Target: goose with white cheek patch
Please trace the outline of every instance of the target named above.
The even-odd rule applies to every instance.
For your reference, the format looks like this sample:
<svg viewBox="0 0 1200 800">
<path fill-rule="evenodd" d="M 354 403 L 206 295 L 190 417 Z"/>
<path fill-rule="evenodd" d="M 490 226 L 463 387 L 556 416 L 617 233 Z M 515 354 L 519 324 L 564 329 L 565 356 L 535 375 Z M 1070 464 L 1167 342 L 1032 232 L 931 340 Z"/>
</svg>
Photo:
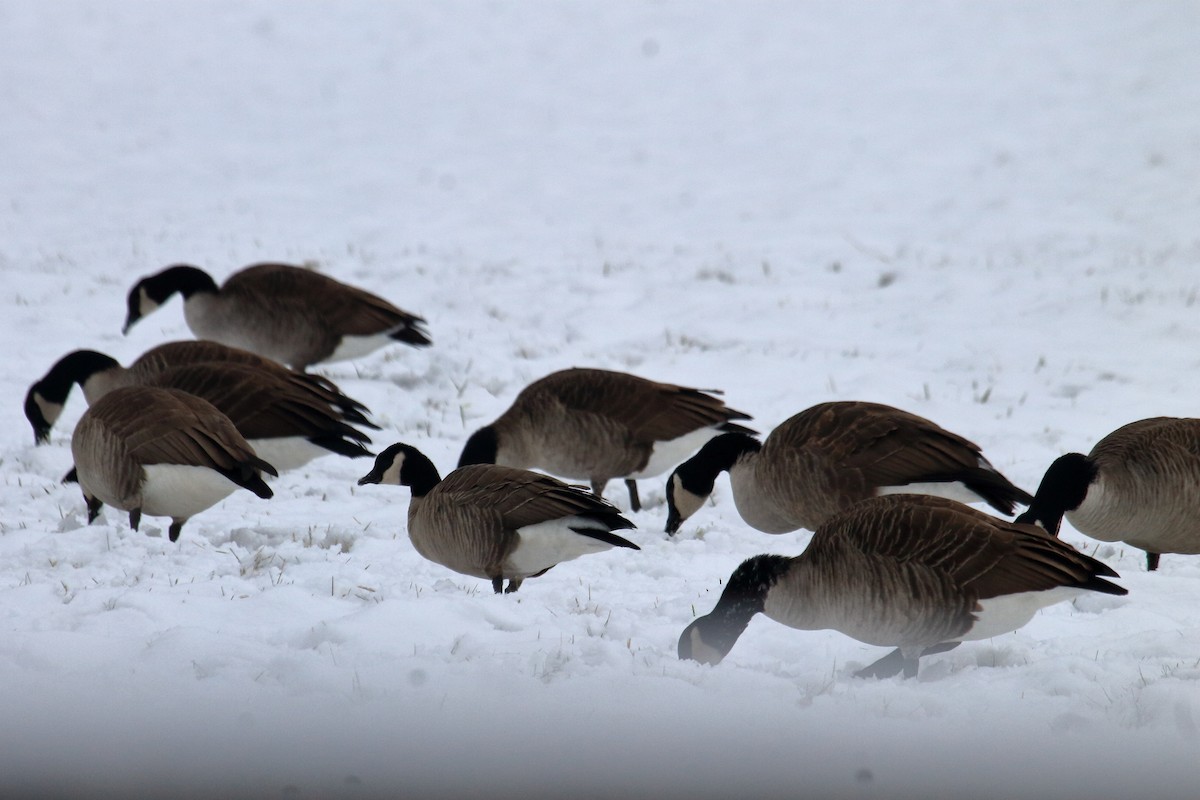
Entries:
<svg viewBox="0 0 1200 800">
<path fill-rule="evenodd" d="M 458 468 L 442 479 L 433 463 L 415 447 L 397 442 L 378 455 L 373 469 L 359 480 L 358 484 L 388 484 L 410 486 L 412 494 L 408 511 L 408 533 L 415 550 L 429 560 L 466 575 L 490 580 L 496 593 L 517 591 L 526 578 L 540 576 L 558 563 L 617 547 L 639 550 L 639 546 L 612 532 L 636 527 L 612 506 L 593 494 L 538 473 L 495 465 L 474 465 Z"/>
<path fill-rule="evenodd" d="M 1033 496 L 1014 485 L 987 461 L 976 444 L 917 415 L 886 405 L 865 402 L 843 401 L 819 404 L 797 414 L 776 427 L 763 442 L 736 432 L 714 438 L 674 471 L 667 483 L 668 518 L 665 531 L 671 535 L 708 500 L 720 472 L 728 471 L 736 509 L 747 524 L 763 532 L 777 534 L 802 529 L 814 530 L 830 517 L 867 498 L 894 493 L 928 494 L 968 502 L 985 502 L 1005 514 L 1012 514 L 1016 503 L 1028 504 Z"/>
<path fill-rule="evenodd" d="M 890 495 L 864 501 L 820 526 L 800 556 L 759 555 L 748 559 L 733 572 L 712 612 L 693 621 L 682 633 L 678 646 L 679 658 L 717 665 L 729 652 L 754 615 L 760 613 L 784 625 L 803 630 L 834 629 L 865 643 L 899 648 L 856 674 L 861 677 L 916 676 L 919 657 L 952 649 L 963 641 L 985 639 L 1020 629 L 1041 608 L 1090 592 L 1125 596 L 1126 590 L 1103 577 L 1120 577 L 1108 567 L 1033 526 L 1006 522 L 951 500 L 924 495 Z"/>
<path fill-rule="evenodd" d="M 273 466 L 257 456 L 226 416 L 205 400 L 179 390 L 144 387 L 125 387 L 109 392 L 86 411 L 73 432 L 71 447 L 75 465 L 71 474 L 78 480 L 88 506 L 88 522 L 94 521 L 103 503 L 128 512 L 131 527 L 137 531 L 142 515 L 170 517 L 169 539 L 176 542 L 187 519 L 220 501 L 241 487 L 264 499 L 273 495 L 260 473 L 277 474 Z"/>
<path fill-rule="evenodd" d="M 303 371 L 314 364 L 362 357 L 385 344 L 400 342 L 421 348 L 431 343 L 422 318 L 400 309 L 380 297 L 317 272 L 292 265 L 268 263 L 252 265 L 230 275 L 219 288 L 209 274 L 192 265 L 175 265 L 140 280 L 130 291 L 127 300 L 128 310 L 124 332 L 179 292 L 183 297 L 185 322 L 197 337 L 248 350 Z"/>
<path fill-rule="evenodd" d="M 1077 531 L 1097 540 L 1109 542 L 1122 541 L 1146 551 L 1148 571 L 1157 570 L 1161 553 L 1200 554 L 1200 419 L 1161 417 L 1132 422 L 1103 437 L 1088 454 L 1070 453 L 1057 458 L 1047 470 L 1030 506 L 1017 520 L 1037 524 L 1056 536 L 1064 516 Z"/>
<path fill-rule="evenodd" d="M 110 356 L 91 350 L 78 350 L 64 356 L 26 393 L 25 410 L 39 444 L 47 440 L 52 426 L 62 412 L 73 385 L 79 385 L 89 406 L 114 389 L 131 386 L 151 386 L 181 390 L 208 400 L 230 419 L 259 456 L 281 470 L 295 469 L 318 456 L 333 453 L 349 457 L 371 456 L 365 446 L 371 439 L 350 423 L 376 428 L 362 413 L 366 407 L 343 394 L 330 382 L 292 370 L 251 353 L 213 342 L 177 342 L 151 349 L 126 369 Z"/>
<path fill-rule="evenodd" d="M 491 464 L 542 470 L 572 480 L 588 480 L 598 496 L 611 478 L 625 480 L 633 512 L 641 509 L 636 480 L 662 474 L 714 437 L 726 432 L 754 433 L 733 421 L 751 419 L 747 414 L 728 408 L 713 390 L 702 390 L 657 382 L 625 373 L 597 369 L 576 368 L 555 372 L 528 385 L 498 419 L 473 434 L 464 447 L 458 465 Z"/>
<path fill-rule="evenodd" d="M 338 410 L 344 421 L 378 429 L 365 415 L 368 411 L 366 406 L 343 393 L 331 380 L 318 375 L 294 371 L 275 361 L 243 349 L 207 340 L 183 340 L 163 343 L 146 351 L 127 367 L 123 367 L 111 356 L 91 350 L 78 350 L 67 354 L 57 361 L 44 376 L 32 385 L 26 397 L 25 414 L 34 428 L 36 444 L 45 442 L 51 428 L 61 414 L 73 385 L 79 385 L 89 406 L 111 389 L 144 384 L 155 375 L 174 368 L 206 363 L 246 365 L 290 385 L 296 390 L 329 404 Z"/>
</svg>

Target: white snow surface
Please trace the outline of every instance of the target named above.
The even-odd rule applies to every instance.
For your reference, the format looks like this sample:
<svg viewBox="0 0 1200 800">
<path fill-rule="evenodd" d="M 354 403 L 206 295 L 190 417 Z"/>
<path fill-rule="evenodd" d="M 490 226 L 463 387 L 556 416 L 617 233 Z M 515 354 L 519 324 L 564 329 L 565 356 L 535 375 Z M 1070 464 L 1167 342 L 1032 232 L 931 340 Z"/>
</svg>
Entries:
<svg viewBox="0 0 1200 800">
<path fill-rule="evenodd" d="M 817 401 L 859 399 L 896 404 L 977 441 L 996 468 L 1032 492 L 1049 461 L 1139 417 L 1198 414 L 1200 314 L 1200 4 L 1180 2 L 632 2 L 347 2 L 0 0 L 0 305 L 6 357 L 0 408 L 0 795 L 110 797 L 508 797 L 1195 798 L 1200 770 L 1200 558 L 1168 555 L 1154 574 L 1134 547 L 1095 543 L 1065 525 L 1062 537 L 1119 570 L 1127 598 L 1094 595 L 1044 609 L 1023 630 L 924 659 L 918 679 L 857 680 L 852 673 L 885 653 L 834 632 L 797 632 L 758 617 L 718 667 L 677 660 L 679 632 L 711 607 L 733 567 L 754 553 L 800 553 L 810 534 L 762 535 L 740 522 L 723 476 L 710 504 L 667 539 L 662 478 L 643 481 L 635 551 L 613 550 L 562 564 L 508 597 L 418 557 L 406 537 L 407 488 L 355 485 L 371 464 L 328 456 L 275 480 L 270 501 L 240 491 L 191 520 L 171 545 L 165 519 L 145 518 L 138 533 L 112 508 L 89 527 L 77 486 L 60 484 L 84 398 L 76 391 L 46 446 L 36 447 L 20 408 L 28 386 L 65 352 L 86 346 L 128 362 L 159 342 L 190 337 L 176 298 L 121 337 L 126 292 L 138 277 L 184 261 L 223 277 L 257 260 L 303 262 L 428 318 L 432 348 L 398 346 L 319 370 L 374 411 L 376 448 L 405 440 L 448 471 L 470 432 L 494 419 L 527 383 L 559 368 L 591 365 L 724 392 L 764 432 Z M 606 496 L 627 509 L 624 486 L 611 482 Z"/>
</svg>

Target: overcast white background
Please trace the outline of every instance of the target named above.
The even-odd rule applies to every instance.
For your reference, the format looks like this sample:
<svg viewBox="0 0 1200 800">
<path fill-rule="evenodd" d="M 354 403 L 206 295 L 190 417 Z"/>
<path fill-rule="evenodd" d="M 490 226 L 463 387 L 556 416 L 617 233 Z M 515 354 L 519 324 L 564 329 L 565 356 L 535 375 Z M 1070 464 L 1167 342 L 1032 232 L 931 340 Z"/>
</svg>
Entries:
<svg viewBox="0 0 1200 800">
<path fill-rule="evenodd" d="M 89 527 L 77 487 L 60 485 L 83 396 L 74 395 L 48 446 L 37 447 L 20 410 L 26 388 L 65 352 L 86 346 L 129 362 L 153 344 L 189 336 L 177 299 L 121 337 L 125 292 L 138 277 L 183 260 L 223 277 L 256 260 L 304 262 L 427 317 L 435 346 L 421 352 L 402 346 L 320 370 L 375 412 L 378 447 L 403 439 L 451 469 L 468 433 L 495 418 L 526 383 L 560 367 L 596 366 L 718 389 L 764 433 L 803 407 L 834 398 L 885 401 L 970 437 L 1013 480 L 1032 492 L 1049 461 L 1139 417 L 1196 414 L 1200 318 L 1200 7 L 1195 2 L 768 3 L 58 2 L 0 1 L 0 317 L 7 354 L 0 389 L 0 788 L 84 796 L 523 797 L 1193 797 L 1200 770 L 1200 557 L 1167 555 L 1154 575 L 1134 548 L 1096 544 L 1064 525 L 1064 537 L 1119 570 L 1128 598 L 1091 597 L 1043 611 L 1023 631 L 926 659 L 918 680 L 862 681 L 852 674 L 884 652 L 833 632 L 798 632 L 758 619 L 717 668 L 677 661 L 678 632 L 711 607 L 732 568 L 756 552 L 800 553 L 809 533 L 765 536 L 740 522 L 723 477 L 710 505 L 667 540 L 661 480 L 643 482 L 635 551 L 608 552 L 559 566 L 510 597 L 418 558 L 404 534 L 408 489 L 354 486 L 371 465 L 330 456 L 276 480 L 269 502 L 241 493 L 189 521 L 177 545 L 165 541 L 166 520 L 146 519 L 137 533 L 111 508 Z"/>
</svg>

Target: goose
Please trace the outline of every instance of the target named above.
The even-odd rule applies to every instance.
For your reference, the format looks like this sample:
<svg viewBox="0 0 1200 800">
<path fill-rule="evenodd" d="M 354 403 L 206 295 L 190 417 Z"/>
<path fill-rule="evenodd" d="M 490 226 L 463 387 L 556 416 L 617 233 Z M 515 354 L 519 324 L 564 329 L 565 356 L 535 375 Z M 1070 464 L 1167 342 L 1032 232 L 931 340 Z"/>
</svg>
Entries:
<svg viewBox="0 0 1200 800">
<path fill-rule="evenodd" d="M 597 369 L 575 368 L 555 372 L 526 386 L 501 416 L 469 437 L 457 466 L 492 463 L 519 468 L 537 468 L 565 478 L 590 481 L 593 491 L 599 496 L 610 478 L 624 478 L 633 512 L 641 510 L 636 481 L 665 472 L 710 439 L 724 432 L 754 433 L 731 420 L 749 420 L 748 415 L 725 406 L 717 390 L 701 390 L 648 380 L 631 374 Z"/>
<path fill-rule="evenodd" d="M 94 521 L 103 503 L 128 512 L 131 527 L 137 531 L 142 514 L 170 517 L 169 540 L 177 542 L 182 526 L 190 517 L 214 505 L 241 486 L 266 500 L 273 494 L 259 473 L 277 474 L 273 466 L 258 456 L 225 416 L 206 400 L 182 391 L 151 387 L 125 387 L 108 392 L 83 414 L 72 435 L 71 446 L 75 466 L 72 472 L 81 486 L 88 509 L 88 522 Z"/>
<path fill-rule="evenodd" d="M 687 625 L 678 642 L 678 657 L 716 665 L 726 656 L 756 613 L 798 630 L 834 629 L 868 644 L 898 648 L 856 674 L 861 677 L 916 676 L 919 657 L 949 650 L 963 641 L 984 639 L 1019 629 L 1040 609 L 1090 591 L 1123 596 L 1128 591 L 1103 577 L 1119 577 L 1113 570 L 1034 526 L 1007 522 L 955 501 L 932 496 L 895 494 L 868 499 L 829 519 L 818 528 L 804 552 L 797 556 L 760 555 L 747 559 L 733 571 L 713 611 Z"/>
<path fill-rule="evenodd" d="M 1159 417 L 1130 422 L 1103 437 L 1087 455 L 1071 452 L 1056 459 L 1047 470 L 1030 505 L 1018 521 L 1038 524 L 1056 536 L 1064 514 L 1075 530 L 1097 540 L 1109 542 L 1122 541 L 1145 551 L 1148 571 L 1157 570 L 1161 553 L 1200 554 L 1200 419 Z"/>
<path fill-rule="evenodd" d="M 1010 482 L 985 459 L 977 445 L 923 418 L 887 405 L 855 401 L 820 403 L 787 419 L 762 442 L 738 432 L 715 437 L 673 472 L 667 484 L 668 517 L 665 530 L 673 535 L 684 521 L 694 514 L 712 492 L 719 472 L 728 470 L 736 507 L 745 522 L 763 533 L 785 533 L 802 528 L 813 530 L 834 514 L 868 497 L 892 493 L 913 493 L 935 495 L 967 502 L 984 501 L 1005 514 L 1012 514 L 1015 502 L 1027 504 L 1033 497 Z"/>
<path fill-rule="evenodd" d="M 47 441 L 52 425 L 60 416 L 73 384 L 79 384 L 89 405 L 116 388 L 139 385 L 178 389 L 205 398 L 227 416 L 260 456 L 282 470 L 296 469 L 316 457 L 330 452 L 349 457 L 371 456 L 365 445 L 371 439 L 348 423 L 352 422 L 377 429 L 362 413 L 366 407 L 341 393 L 332 383 L 289 370 L 279 364 L 244 351 L 209 342 L 180 342 L 156 347 L 125 368 L 109 355 L 87 350 L 73 351 L 62 358 L 26 393 L 25 410 L 38 444 Z"/>
<path fill-rule="evenodd" d="M 196 336 L 249 350 L 301 370 L 318 363 L 359 358 L 386 344 L 397 341 L 420 347 L 431 344 L 421 317 L 403 311 L 379 297 L 316 272 L 296 266 L 270 263 L 251 265 L 229 276 L 220 288 L 205 271 L 190 265 L 174 265 L 138 281 L 129 292 L 124 333 L 177 292 L 183 296 L 185 321 Z"/>
<path fill-rule="evenodd" d="M 526 578 L 539 576 L 560 562 L 617 547 L 639 550 L 639 546 L 612 532 L 636 527 L 610 504 L 582 488 L 571 486 L 539 473 L 496 465 L 471 465 L 455 469 L 442 480 L 434 464 L 415 447 L 397 442 L 378 454 L 373 468 L 357 484 L 389 484 L 409 486 L 412 494 L 408 512 L 408 532 L 414 548 L 423 557 L 462 574 L 490 580 L 495 593 L 515 593 Z"/>
</svg>

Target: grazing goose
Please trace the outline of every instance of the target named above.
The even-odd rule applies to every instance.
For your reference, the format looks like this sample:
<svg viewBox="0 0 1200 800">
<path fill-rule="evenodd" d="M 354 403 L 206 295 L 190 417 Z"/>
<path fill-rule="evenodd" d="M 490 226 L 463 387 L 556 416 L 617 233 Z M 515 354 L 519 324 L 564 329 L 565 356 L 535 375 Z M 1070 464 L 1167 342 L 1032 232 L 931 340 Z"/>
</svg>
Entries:
<svg viewBox="0 0 1200 800">
<path fill-rule="evenodd" d="M 302 370 L 317 363 L 357 358 L 395 340 L 419 347 L 432 343 L 422 327 L 426 320 L 399 309 L 379 297 L 316 272 L 284 264 L 256 264 L 231 274 L 219 289 L 211 276 L 193 265 L 175 265 L 140 280 L 128 294 L 128 313 L 124 328 L 126 333 L 137 321 L 167 301 L 176 292 L 183 294 L 185 322 L 197 337 L 243 348 Z"/>
<path fill-rule="evenodd" d="M 80 384 L 89 406 L 115 388 L 139 385 L 178 389 L 205 398 L 225 414 L 261 457 L 282 470 L 297 468 L 315 457 L 331 452 L 350 457 L 372 455 L 363 445 L 371 439 L 348 423 L 353 422 L 376 429 L 363 414 L 364 406 L 339 392 L 331 383 L 291 370 L 254 354 L 210 342 L 180 342 L 153 348 L 126 369 L 108 355 L 88 350 L 75 351 L 63 357 L 26 393 L 25 410 L 38 443 L 46 441 L 52 425 L 59 417 L 73 385 Z M 204 355 L 232 357 L 227 360 L 204 360 Z"/>
<path fill-rule="evenodd" d="M 745 434 L 726 434 L 713 439 L 674 472 L 667 483 L 668 516 L 666 531 L 672 534 L 705 502 L 720 471 L 728 471 L 736 507 L 746 524 L 766 533 L 785 533 L 801 528 L 814 530 L 829 517 L 868 497 L 898 492 L 935 495 L 968 502 L 984 501 L 1006 514 L 1012 514 L 1014 502 L 1028 503 L 1032 496 L 1012 484 L 983 457 L 978 446 L 922 417 L 885 405 L 863 402 L 831 402 L 816 405 L 784 421 L 761 443 Z"/>
<path fill-rule="evenodd" d="M 71 445 L 75 466 L 73 472 L 83 491 L 92 523 L 104 503 L 129 512 L 130 526 L 137 531 L 142 514 L 172 517 L 168 538 L 175 542 L 186 519 L 220 501 L 241 486 L 264 499 L 273 495 L 259 473 L 277 474 L 274 466 L 258 457 L 221 411 L 203 399 L 178 390 L 144 387 L 125 387 L 108 392 L 84 413 L 73 433 Z"/>
<path fill-rule="evenodd" d="M 1125 425 L 1102 438 L 1087 456 L 1074 452 L 1057 458 L 1048 469 L 1029 508 L 1017 520 L 1038 524 L 1056 536 L 1064 514 L 1074 528 L 1089 537 L 1108 542 L 1122 541 L 1146 551 L 1148 571 L 1157 570 L 1161 553 L 1200 554 L 1200 419 L 1160 417 L 1141 420 Z"/>
<path fill-rule="evenodd" d="M 593 491 L 599 496 L 610 478 L 624 478 L 633 511 L 641 510 L 635 480 L 661 474 L 711 438 L 725 432 L 754 433 L 731 420 L 750 419 L 748 415 L 726 407 L 713 390 L 700 390 L 651 381 L 629 374 L 596 369 L 573 368 L 551 374 L 528 385 L 500 417 L 470 437 L 459 460 L 460 467 L 472 464 L 497 464 L 519 468 L 536 468 L 570 479 L 590 481 Z"/>
<path fill-rule="evenodd" d="M 1033 526 L 1007 522 L 951 500 L 932 496 L 897 494 L 869 499 L 829 519 L 816 530 L 807 549 L 799 556 L 758 555 L 745 561 L 731 575 L 713 611 L 693 621 L 683 632 L 677 645 L 680 658 L 718 664 L 730 650 L 753 616 L 760 612 L 783 625 L 804 630 L 834 629 L 868 644 L 899 648 L 858 673 L 862 677 L 916 676 L 919 656 L 952 649 L 958 642 L 988 638 L 1020 629 L 1041 608 L 1088 591 L 1124 596 L 1126 590 L 1098 576 L 1119 577 L 1112 569 Z"/>
<path fill-rule="evenodd" d="M 359 480 L 358 484 L 390 484 L 411 486 L 412 495 L 408 512 L 408 532 L 415 550 L 425 558 L 463 574 L 491 580 L 494 592 L 501 593 L 504 579 L 509 581 L 504 593 L 516 592 L 526 578 L 539 576 L 558 563 L 614 547 L 641 548 L 612 532 L 636 527 L 612 506 L 593 494 L 538 473 L 496 465 L 472 465 L 456 469 L 442 480 L 432 462 L 414 447 L 398 442 L 378 455 L 373 469 Z"/>
</svg>

